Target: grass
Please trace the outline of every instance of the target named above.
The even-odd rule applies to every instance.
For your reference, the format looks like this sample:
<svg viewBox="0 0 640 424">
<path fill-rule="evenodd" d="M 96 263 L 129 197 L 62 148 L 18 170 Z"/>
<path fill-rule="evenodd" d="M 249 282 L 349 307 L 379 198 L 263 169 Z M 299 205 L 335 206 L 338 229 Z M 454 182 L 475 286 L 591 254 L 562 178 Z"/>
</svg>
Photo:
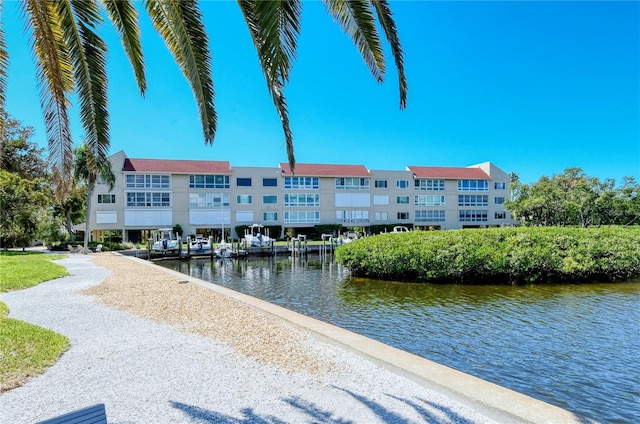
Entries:
<svg viewBox="0 0 640 424">
<path fill-rule="evenodd" d="M 29 377 L 42 373 L 50 366 L 54 364 L 58 358 L 69 347 L 69 342 L 66 337 L 47 329 L 8 317 L 9 309 L 5 303 L 0 302 L 0 392 L 6 391 L 24 384 Z M 31 287 L 42 282 L 68 275 L 65 268 L 50 261 L 57 259 L 64 258 L 66 255 L 45 255 L 41 253 L 23 252 L 0 252 L 0 292 L 3 292 Z"/>
<path fill-rule="evenodd" d="M 0 292 L 3 292 L 27 288 L 38 284 L 42 282 L 68 275 L 65 268 L 52 262 L 53 260 L 65 258 L 67 255 L 55 254 L 44 254 L 37 252 L 0 251 Z"/>
<path fill-rule="evenodd" d="M 40 374 L 56 362 L 57 358 L 68 348 L 69 342 L 66 337 L 49 330 L 25 322 L 3 316 L 0 319 L 0 392 L 6 391 L 24 384 L 29 377 Z M 0 308 L 7 309 L 5 304 L 0 302 Z"/>
</svg>

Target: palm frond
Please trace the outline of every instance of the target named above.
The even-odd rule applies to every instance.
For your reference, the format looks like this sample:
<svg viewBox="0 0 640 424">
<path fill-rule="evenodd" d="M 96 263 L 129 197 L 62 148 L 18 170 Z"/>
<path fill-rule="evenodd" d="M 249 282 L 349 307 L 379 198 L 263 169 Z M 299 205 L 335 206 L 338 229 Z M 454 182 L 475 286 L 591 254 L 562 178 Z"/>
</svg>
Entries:
<svg viewBox="0 0 640 424">
<path fill-rule="evenodd" d="M 204 137 L 206 143 L 213 143 L 217 125 L 217 118 L 214 106 L 214 94 L 208 39 L 200 11 L 197 2 L 190 0 L 175 0 L 159 1 L 149 0 L 144 3 L 156 30 L 164 40 L 192 89 L 198 106 Z"/>
<path fill-rule="evenodd" d="M 301 1 L 270 1 L 238 0 L 239 4 L 252 37 L 266 80 L 269 91 L 281 120 L 286 143 L 288 160 L 291 169 L 295 170 L 295 159 L 292 133 L 289 120 L 286 99 L 284 95 L 284 88 L 289 79 L 290 71 L 293 61 L 296 57 L 297 41 L 299 34 L 302 5 Z"/>
<path fill-rule="evenodd" d="M 9 64 L 8 59 L 8 51 L 7 51 L 4 33 L 0 22 L 0 108 L 4 109 L 6 98 L 6 89 L 7 73 Z M 0 0 L 0 14 L 2 5 Z"/>
<path fill-rule="evenodd" d="M 68 0 L 64 2 L 55 2 L 73 66 L 77 92 L 80 103 L 80 119 L 85 132 L 85 143 L 91 154 L 87 156 L 87 165 L 91 172 L 97 172 L 100 162 L 106 160 L 109 152 L 109 112 L 107 106 L 107 79 L 106 64 L 107 48 L 105 43 L 94 30 L 96 26 L 102 22 L 98 5 L 94 0 Z"/>
<path fill-rule="evenodd" d="M 85 142 L 91 154 L 87 156 L 87 165 L 92 172 L 97 172 L 99 163 L 107 159 L 110 141 L 109 136 L 109 119 L 107 103 L 106 45 L 94 30 L 97 24 L 101 23 L 101 17 L 97 3 L 93 0 L 69 0 L 53 2 L 60 17 L 60 23 L 74 69 L 76 89 L 80 102 L 80 116 L 85 132 Z"/>
<path fill-rule="evenodd" d="M 376 12 L 380 23 L 384 31 L 391 48 L 397 69 L 399 86 L 400 100 L 400 109 L 405 109 L 408 88 L 404 70 L 403 53 L 401 45 L 392 13 L 386 0 L 371 0 Z"/>
<path fill-rule="evenodd" d="M 115 187 L 115 176 L 112 170 L 111 162 L 108 160 L 99 161 L 95 156 L 94 158 L 92 153 L 86 144 L 83 144 L 73 150 L 74 159 L 73 164 L 73 179 L 75 183 L 84 182 L 90 184 L 92 184 L 96 182 L 98 178 L 109 185 L 109 192 Z M 88 165 L 91 162 L 98 162 L 98 168 L 95 170 L 90 169 Z"/>
<path fill-rule="evenodd" d="M 44 115 L 50 155 L 49 160 L 52 167 L 56 198 L 60 200 L 65 199 L 71 185 L 68 177 L 71 173 L 73 159 L 72 150 L 73 145 L 68 114 L 70 103 L 68 97 L 74 88 L 73 67 L 67 52 L 67 48 L 64 39 L 57 10 L 48 2 L 36 0 L 27 0 L 22 5 L 22 13 L 24 18 L 30 22 L 33 31 L 31 41 L 36 61 L 38 86 L 40 90 L 40 100 Z"/>
<path fill-rule="evenodd" d="M 6 89 L 7 73 L 9 65 L 8 58 L 8 53 L 6 46 L 4 32 L 1 26 L 1 21 L 0 24 L 0 111 L 5 111 L 6 93 Z M 0 119 L 0 135 L 4 134 L 4 119 Z M 0 167 L 2 164 L 2 152 L 0 148 Z M 2 0 L 0 0 L 0 15 L 2 12 Z"/>
<path fill-rule="evenodd" d="M 332 16 L 335 22 L 340 25 L 344 32 L 351 37 L 371 73 L 378 82 L 383 82 L 385 70 L 384 54 L 370 2 L 365 0 L 324 0 L 327 9 Z"/>
<path fill-rule="evenodd" d="M 119 34 L 125 51 L 133 68 L 134 74 L 141 94 L 144 95 L 146 88 L 146 82 L 144 60 L 140 38 L 140 31 L 137 10 L 129 0 L 101 0 L 111 21 Z"/>
</svg>

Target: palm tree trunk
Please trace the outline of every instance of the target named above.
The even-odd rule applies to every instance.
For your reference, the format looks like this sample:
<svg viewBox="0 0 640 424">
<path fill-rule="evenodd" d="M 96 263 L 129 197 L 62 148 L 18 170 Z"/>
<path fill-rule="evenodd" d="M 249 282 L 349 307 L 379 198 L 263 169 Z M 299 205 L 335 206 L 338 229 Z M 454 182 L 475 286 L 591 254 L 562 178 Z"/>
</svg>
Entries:
<svg viewBox="0 0 640 424">
<path fill-rule="evenodd" d="M 95 182 L 89 179 L 87 187 L 87 195 L 86 212 L 85 223 L 84 246 L 84 252 L 85 256 L 89 252 L 88 245 L 90 234 L 90 228 L 91 206 L 91 201 L 93 190 L 94 190 Z"/>
<path fill-rule="evenodd" d="M 67 230 L 69 234 L 71 244 L 75 243 L 75 233 L 71 219 L 71 210 L 68 206 L 65 210 L 65 225 Z"/>
</svg>

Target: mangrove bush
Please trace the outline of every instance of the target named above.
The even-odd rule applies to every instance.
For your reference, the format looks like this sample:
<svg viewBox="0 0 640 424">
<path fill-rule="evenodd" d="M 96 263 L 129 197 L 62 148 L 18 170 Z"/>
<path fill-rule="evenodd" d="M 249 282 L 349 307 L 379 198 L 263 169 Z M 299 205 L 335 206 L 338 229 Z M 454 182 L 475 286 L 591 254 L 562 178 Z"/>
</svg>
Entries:
<svg viewBox="0 0 640 424">
<path fill-rule="evenodd" d="M 433 232 L 421 231 L 383 234 L 357 240 L 336 249 L 336 260 L 350 269 L 352 275 L 377 279 L 417 282 L 479 284 L 510 284 L 600 281 L 618 281 L 640 275 L 640 227 L 579 228 L 557 227 L 532 227 L 528 228 L 499 228 L 475 230 L 458 230 Z"/>
</svg>

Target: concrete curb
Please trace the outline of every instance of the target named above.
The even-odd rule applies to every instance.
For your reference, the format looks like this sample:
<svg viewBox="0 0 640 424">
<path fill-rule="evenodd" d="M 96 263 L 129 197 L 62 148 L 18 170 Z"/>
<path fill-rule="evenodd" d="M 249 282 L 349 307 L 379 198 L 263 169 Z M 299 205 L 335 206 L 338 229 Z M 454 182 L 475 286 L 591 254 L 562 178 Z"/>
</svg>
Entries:
<svg viewBox="0 0 640 424">
<path fill-rule="evenodd" d="M 495 384 L 379 342 L 352 332 L 227 288 L 159 266 L 142 259 L 121 255 L 128 260 L 132 260 L 174 276 L 179 280 L 184 280 L 220 294 L 237 300 L 270 317 L 282 320 L 325 341 L 348 349 L 390 370 L 425 386 L 430 389 L 438 391 L 470 407 L 499 422 L 512 423 L 556 423 L 561 424 L 584 423 L 583 419 L 568 411 Z"/>
</svg>

